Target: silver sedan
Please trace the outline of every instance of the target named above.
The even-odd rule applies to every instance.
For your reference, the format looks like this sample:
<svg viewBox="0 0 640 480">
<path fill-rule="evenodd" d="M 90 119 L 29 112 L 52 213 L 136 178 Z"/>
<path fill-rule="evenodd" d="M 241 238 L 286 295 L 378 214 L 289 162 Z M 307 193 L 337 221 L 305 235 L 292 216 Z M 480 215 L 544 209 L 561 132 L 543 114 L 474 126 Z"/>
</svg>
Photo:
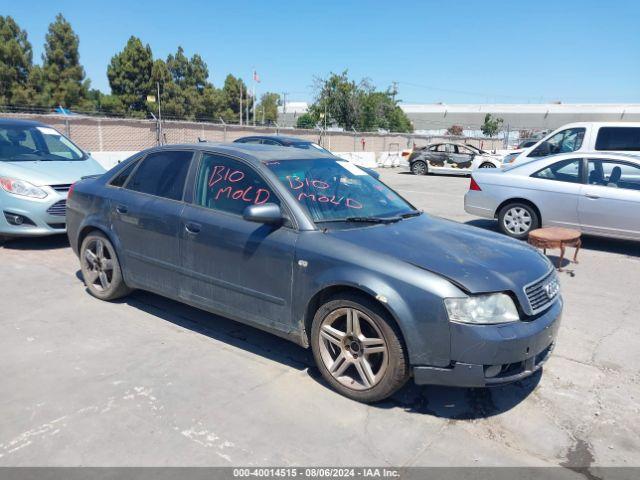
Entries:
<svg viewBox="0 0 640 480">
<path fill-rule="evenodd" d="M 586 234 L 625 239 L 640 240 L 640 157 L 624 154 L 580 153 L 575 152 L 546 157 L 499 170 L 480 170 L 473 172 L 469 191 L 465 195 L 465 211 L 481 217 L 497 219 L 502 232 L 514 238 L 525 238 L 531 230 L 544 226 L 559 226 L 577 229 Z"/>
</svg>

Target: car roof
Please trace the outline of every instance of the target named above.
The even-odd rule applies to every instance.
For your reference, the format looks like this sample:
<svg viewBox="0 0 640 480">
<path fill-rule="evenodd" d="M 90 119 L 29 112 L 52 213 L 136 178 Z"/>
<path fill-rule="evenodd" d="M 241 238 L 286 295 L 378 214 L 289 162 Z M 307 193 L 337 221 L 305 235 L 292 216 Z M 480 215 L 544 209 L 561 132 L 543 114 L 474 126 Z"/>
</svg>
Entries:
<svg viewBox="0 0 640 480">
<path fill-rule="evenodd" d="M 280 141 L 284 143 L 313 143 L 313 141 L 302 138 L 290 136 L 274 135 L 251 135 L 247 136 L 241 137 L 233 141 L 234 143 L 240 140 L 249 139 L 266 139 Z"/>
<path fill-rule="evenodd" d="M 8 118 L 0 118 L 0 126 L 20 126 L 24 127 L 47 126 L 40 122 L 35 121 L 31 120 L 20 119 Z"/>
<path fill-rule="evenodd" d="M 254 163 L 262 163 L 272 161 L 303 160 L 327 158 L 336 159 L 337 157 L 317 149 L 309 150 L 273 145 L 234 143 L 199 142 L 190 144 L 174 144 L 150 148 L 143 153 L 148 153 L 166 150 L 178 150 L 185 149 L 210 152 L 224 154 L 239 157 Z"/>
<path fill-rule="evenodd" d="M 640 151 L 638 154 L 626 153 L 594 152 L 566 152 L 568 153 L 557 154 L 529 159 L 525 161 L 515 163 L 508 167 L 504 168 L 504 172 L 525 172 L 528 167 L 540 165 L 548 165 L 565 160 L 581 158 L 618 160 L 623 161 L 629 161 L 640 164 Z"/>
</svg>

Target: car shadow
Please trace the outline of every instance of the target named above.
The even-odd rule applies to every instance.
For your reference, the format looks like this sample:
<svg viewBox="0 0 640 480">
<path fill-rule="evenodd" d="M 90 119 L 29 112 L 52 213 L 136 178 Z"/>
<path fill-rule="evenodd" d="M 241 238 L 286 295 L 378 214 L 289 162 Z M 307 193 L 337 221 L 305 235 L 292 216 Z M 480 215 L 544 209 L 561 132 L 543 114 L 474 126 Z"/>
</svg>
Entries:
<svg viewBox="0 0 640 480">
<path fill-rule="evenodd" d="M 589 250 L 613 253 L 635 257 L 640 257 L 640 242 L 636 241 L 614 239 L 612 238 L 597 237 L 586 235 L 582 235 L 582 241 L 581 250 Z M 473 219 L 463 222 L 467 225 L 474 226 L 499 233 L 497 221 L 489 219 Z M 559 255 L 547 255 L 556 266 Z M 573 247 L 567 247 L 566 256 L 573 258 Z M 564 268 L 569 263 L 565 257 L 562 267 Z M 580 261 L 580 252 L 578 255 L 578 261 Z"/>
<path fill-rule="evenodd" d="M 4 241 L 4 243 L 0 243 L 0 248 L 4 248 L 10 250 L 51 250 L 67 248 L 70 246 L 68 238 L 65 234 L 58 234 L 56 235 L 41 237 L 30 237 L 10 238 Z"/>
<path fill-rule="evenodd" d="M 118 301 L 177 325 L 213 339 L 264 357 L 300 371 L 306 371 L 311 378 L 330 390 L 330 386 L 322 377 L 316 366 L 310 349 L 305 349 L 289 341 L 258 329 L 145 291 L 135 291 L 129 296 Z M 510 385 L 485 389 L 477 389 L 431 386 L 417 386 L 410 380 L 407 385 L 389 399 L 370 406 L 383 409 L 400 408 L 408 412 L 435 416 L 441 418 L 464 420 L 489 417 L 508 411 L 522 401 L 533 391 L 539 380 L 540 376 L 539 372 L 529 378 Z M 76 277 L 82 282 L 82 274 L 77 270 Z"/>
<path fill-rule="evenodd" d="M 439 174 L 434 173 L 430 173 L 426 175 L 415 175 L 410 171 L 403 171 L 401 172 L 395 172 L 396 174 L 403 175 L 409 175 L 418 177 L 422 176 L 427 177 L 442 177 L 457 178 L 468 179 L 471 175 L 470 173 L 460 174 L 438 173 Z"/>
</svg>

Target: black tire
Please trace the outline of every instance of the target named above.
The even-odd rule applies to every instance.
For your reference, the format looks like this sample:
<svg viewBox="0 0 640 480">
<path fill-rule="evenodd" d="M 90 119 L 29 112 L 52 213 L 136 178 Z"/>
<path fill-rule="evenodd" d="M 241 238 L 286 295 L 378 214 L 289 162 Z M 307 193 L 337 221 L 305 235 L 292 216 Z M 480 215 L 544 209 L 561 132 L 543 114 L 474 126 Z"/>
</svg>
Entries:
<svg viewBox="0 0 640 480">
<path fill-rule="evenodd" d="M 496 168 L 496 167 L 493 163 L 489 162 L 484 162 L 478 167 L 481 168 Z"/>
<path fill-rule="evenodd" d="M 402 336 L 396 324 L 379 304 L 363 295 L 346 293 L 332 297 L 319 308 L 314 316 L 311 332 L 311 346 L 316 364 L 324 379 L 337 391 L 348 398 L 365 403 L 377 402 L 389 397 L 406 383 L 410 375 L 409 363 Z M 327 342 L 326 335 L 321 335 L 321 329 L 332 316 L 337 316 L 337 322 L 341 322 L 339 313 L 346 310 L 356 310 L 360 325 L 358 329 L 363 339 L 360 352 L 360 367 L 356 366 L 358 356 L 346 345 L 342 350 L 331 341 Z M 327 357 L 328 351 L 326 346 L 334 347 L 337 357 L 341 355 L 351 355 L 350 360 L 345 360 L 345 363 L 351 362 L 339 379 L 332 374 L 327 366 Z M 368 365 L 367 372 L 376 372 L 377 380 L 369 385 L 363 382 L 366 376 L 362 367 L 363 363 Z M 365 354 L 366 348 L 375 348 L 372 342 L 382 339 L 378 347 L 386 349 L 383 353 Z M 344 343 L 353 345 L 353 341 L 345 339 Z M 349 375 L 358 377 L 350 380 Z M 350 382 L 353 387 L 345 385 Z M 344 331 L 348 334 L 348 328 Z"/>
<path fill-rule="evenodd" d="M 412 163 L 411 164 L 411 172 L 415 175 L 427 175 L 428 173 L 428 166 L 425 161 L 419 160 Z"/>
<path fill-rule="evenodd" d="M 102 233 L 98 231 L 93 231 L 86 236 L 82 243 L 80 254 L 81 269 L 84 282 L 90 294 L 95 297 L 102 300 L 109 301 L 115 300 L 124 297 L 130 293 L 131 289 L 125 284 L 115 249 L 107 237 Z M 102 257 L 98 252 L 100 248 L 102 244 Z M 104 274 L 107 281 L 103 282 L 102 274 Z"/>
<path fill-rule="evenodd" d="M 498 215 L 499 228 L 501 232 L 513 238 L 520 239 L 526 239 L 531 231 L 540 227 L 540 219 L 536 209 L 527 203 L 519 202 L 511 202 L 502 207 Z M 522 212 L 517 218 L 518 211 Z"/>
</svg>

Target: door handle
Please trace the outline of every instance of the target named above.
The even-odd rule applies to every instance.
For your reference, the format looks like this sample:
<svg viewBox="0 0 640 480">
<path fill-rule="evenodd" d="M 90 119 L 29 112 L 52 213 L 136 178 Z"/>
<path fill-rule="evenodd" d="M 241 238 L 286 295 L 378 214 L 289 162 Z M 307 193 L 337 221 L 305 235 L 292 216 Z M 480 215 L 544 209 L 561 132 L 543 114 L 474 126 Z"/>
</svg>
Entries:
<svg viewBox="0 0 640 480">
<path fill-rule="evenodd" d="M 596 194 L 587 193 L 584 195 L 588 198 L 595 199 L 599 199 L 600 197 L 600 196 Z"/>
<path fill-rule="evenodd" d="M 191 234 L 196 235 L 200 233 L 201 227 L 201 225 L 197 223 L 191 222 L 189 222 L 185 224 L 185 228 L 187 232 Z"/>
<path fill-rule="evenodd" d="M 126 206 L 122 205 L 118 205 L 117 207 L 116 205 L 116 212 L 120 214 L 125 214 L 128 212 L 128 208 Z"/>
</svg>

